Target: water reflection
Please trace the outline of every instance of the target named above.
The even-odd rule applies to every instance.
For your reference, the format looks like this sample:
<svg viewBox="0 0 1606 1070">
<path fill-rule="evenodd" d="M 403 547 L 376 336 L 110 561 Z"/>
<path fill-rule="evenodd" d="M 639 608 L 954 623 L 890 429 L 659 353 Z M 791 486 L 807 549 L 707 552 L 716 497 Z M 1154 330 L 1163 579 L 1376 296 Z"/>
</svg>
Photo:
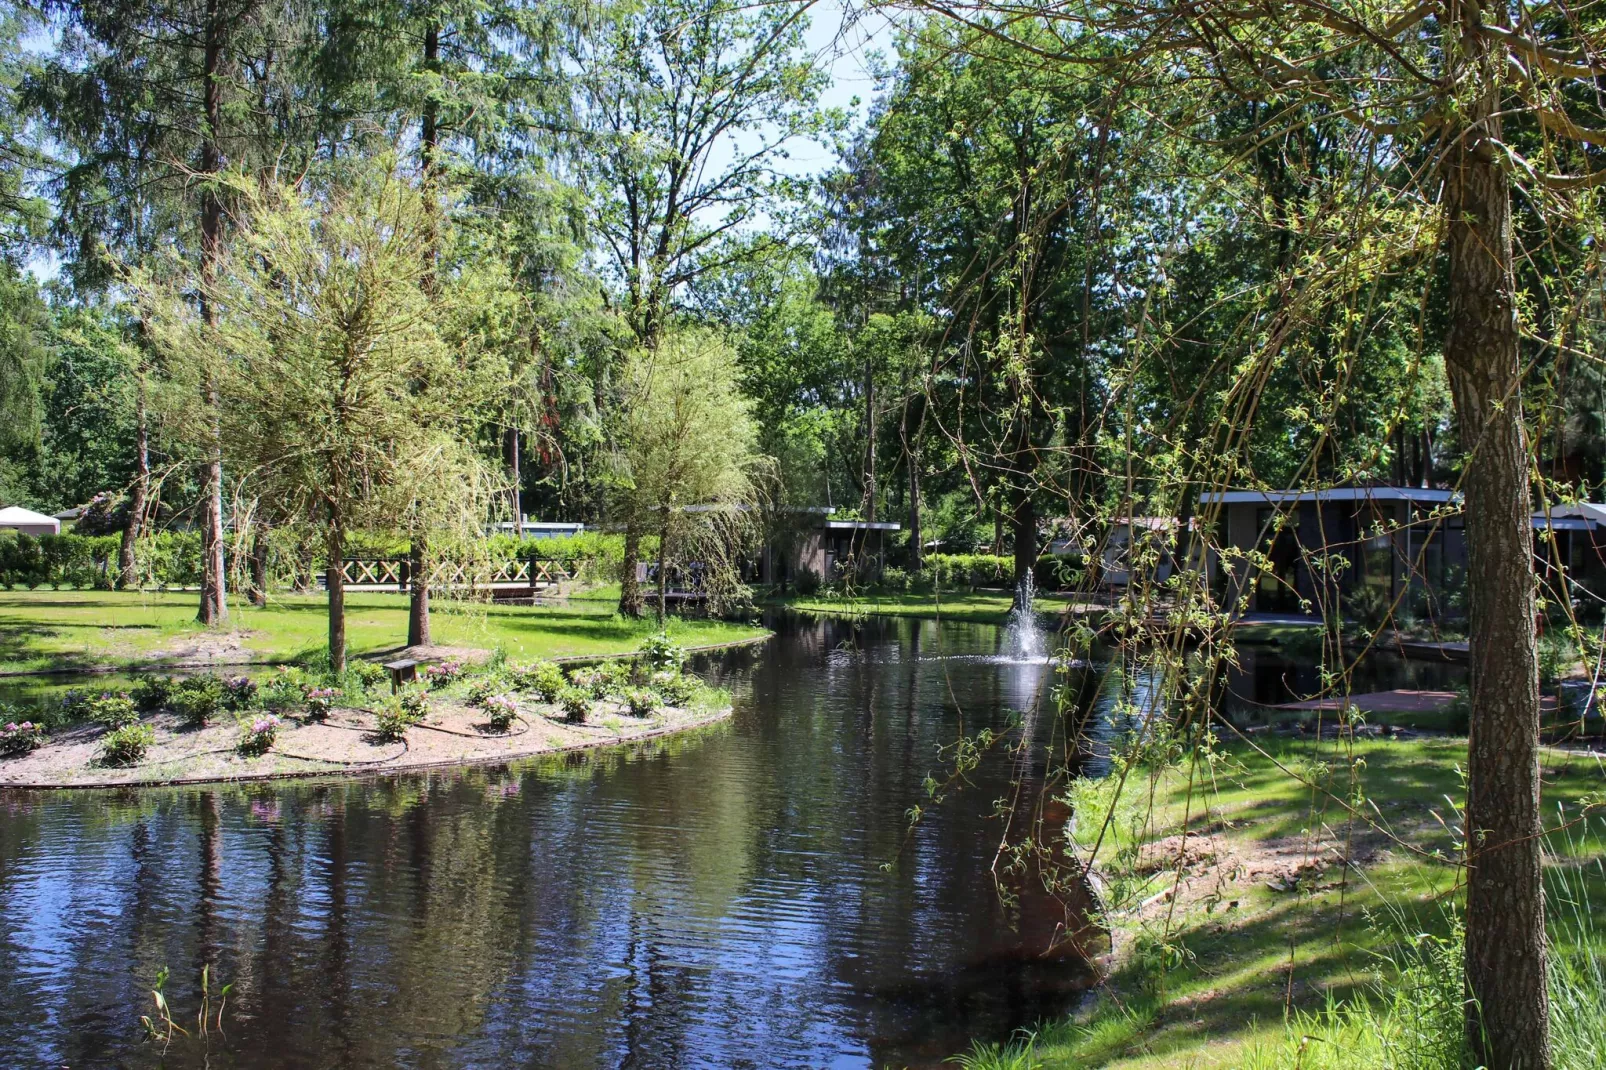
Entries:
<svg viewBox="0 0 1606 1070">
<path fill-rule="evenodd" d="M 1046 698 L 1052 667 L 1000 659 L 1000 629 L 982 625 L 779 618 L 779 642 L 704 666 L 737 696 L 733 722 L 697 735 L 597 755 L 363 782 L 279 784 L 227 789 L 3 795 L 0 828 L 0 1047 L 14 1065 L 158 1065 L 160 1054 L 140 1041 L 137 1021 L 158 968 L 170 966 L 169 998 L 192 1015 L 202 964 L 234 984 L 226 1036 L 211 1043 L 210 1067 L 313 1066 L 743 1067 L 933 1065 L 977 1035 L 998 1037 L 1065 1009 L 1091 977 L 1065 927 L 1078 928 L 1085 903 L 1074 895 L 1048 896 L 1029 875 L 1016 879 L 1014 904 L 1001 904 L 989 870 L 1002 830 L 988 812 L 1012 775 L 1008 754 L 994 754 L 961 800 L 933 810 L 911 834 L 906 816 L 942 745 L 984 726 L 1002 728 Z M 166 1065 L 202 1065 L 199 1047 L 176 1043 Z M 1069 815 L 1039 814 L 1048 827 Z"/>
</svg>

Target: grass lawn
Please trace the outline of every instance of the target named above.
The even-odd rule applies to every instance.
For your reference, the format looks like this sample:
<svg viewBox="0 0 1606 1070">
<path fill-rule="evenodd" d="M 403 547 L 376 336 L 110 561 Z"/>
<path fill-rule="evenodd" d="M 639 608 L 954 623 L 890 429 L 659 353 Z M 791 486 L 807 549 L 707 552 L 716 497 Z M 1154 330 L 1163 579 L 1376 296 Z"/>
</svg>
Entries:
<svg viewBox="0 0 1606 1070">
<path fill-rule="evenodd" d="M 1121 952 L 1110 993 L 1080 1019 L 1049 1024 L 1038 1032 L 1032 1064 L 989 1057 L 975 1066 L 1110 1067 L 1125 1070 L 1289 1065 L 1285 1010 L 1319 1011 L 1329 996 L 1376 995 L 1387 964 L 1378 954 L 1400 955 L 1402 934 L 1448 932 L 1458 895 L 1453 804 L 1465 794 L 1457 765 L 1465 761 L 1465 739 L 1443 738 L 1356 743 L 1347 756 L 1340 743 L 1276 739 L 1263 742 L 1264 755 L 1241 743 L 1228 746 L 1217 761 L 1150 777 L 1135 770 L 1116 802 L 1109 787 L 1090 786 L 1078 792 L 1077 839 L 1085 850 L 1107 829 L 1098 854 Z M 1550 837 L 1550 914 L 1556 946 L 1577 948 L 1581 936 L 1568 902 L 1606 904 L 1606 820 L 1598 814 Z M 1548 749 L 1544 769 L 1547 826 L 1578 816 L 1586 797 L 1606 791 L 1606 769 L 1594 755 Z M 1361 791 L 1369 822 L 1349 821 L 1341 799 Z M 1583 938 L 1600 955 L 1606 925 Z M 1165 895 L 1180 871 L 1184 879 L 1173 899 Z M 1358 862 L 1353 869 L 1335 863 L 1344 853 Z M 1108 826 L 1097 815 L 1114 811 Z M 1190 837 L 1180 836 L 1186 814 Z"/>
<path fill-rule="evenodd" d="M 196 594 L 87 591 L 0 592 L 0 672 L 82 669 L 190 660 L 208 652 L 263 662 L 283 661 L 324 647 L 327 633 L 326 603 L 322 596 L 280 596 L 262 610 L 238 600 L 231 605 L 228 625 L 209 632 L 195 623 Z M 604 654 L 632 650 L 657 627 L 650 617 L 637 622 L 618 617 L 608 603 L 592 602 L 540 607 L 450 603 L 437 599 L 432 608 L 433 639 L 439 645 L 494 649 L 501 646 L 514 658 Z M 353 654 L 371 654 L 401 647 L 405 641 L 407 600 L 400 594 L 348 594 L 348 641 Z M 765 634 L 759 626 L 672 617 L 668 631 L 687 646 L 733 641 Z"/>
<path fill-rule="evenodd" d="M 1012 595 L 1006 592 L 984 591 L 954 591 L 939 594 L 874 592 L 854 597 L 817 595 L 809 597 L 797 596 L 770 599 L 770 603 L 810 612 L 834 614 L 862 614 L 938 618 L 985 623 L 1003 623 L 1012 609 Z M 1069 604 L 1069 599 L 1050 596 L 1039 596 L 1033 604 L 1040 613 L 1058 614 Z"/>
</svg>

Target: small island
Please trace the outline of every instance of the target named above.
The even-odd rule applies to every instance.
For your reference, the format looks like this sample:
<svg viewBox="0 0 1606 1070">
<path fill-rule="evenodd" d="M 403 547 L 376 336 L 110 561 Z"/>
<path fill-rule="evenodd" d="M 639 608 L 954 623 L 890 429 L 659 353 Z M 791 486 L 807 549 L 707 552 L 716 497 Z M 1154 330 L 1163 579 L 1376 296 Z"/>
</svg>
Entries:
<svg viewBox="0 0 1606 1070">
<path fill-rule="evenodd" d="M 340 775 L 372 775 L 448 766 L 503 762 L 535 755 L 630 742 L 711 724 L 731 715 L 729 694 L 710 687 L 683 667 L 684 652 L 660 637 L 636 655 L 568 668 L 551 661 L 474 664 L 454 656 L 422 666 L 415 679 L 403 682 L 374 662 L 354 662 L 340 674 L 283 666 L 263 678 L 147 675 L 133 691 L 69 692 L 53 732 L 34 720 L 0 724 L 0 787 L 39 788 L 150 786 Z"/>
</svg>

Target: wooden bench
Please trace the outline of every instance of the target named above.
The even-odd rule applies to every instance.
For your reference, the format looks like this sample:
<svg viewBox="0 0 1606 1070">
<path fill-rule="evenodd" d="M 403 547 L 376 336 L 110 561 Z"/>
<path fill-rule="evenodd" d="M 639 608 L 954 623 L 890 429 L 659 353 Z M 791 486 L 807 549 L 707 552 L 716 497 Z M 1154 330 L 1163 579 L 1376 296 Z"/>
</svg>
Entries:
<svg viewBox="0 0 1606 1070">
<path fill-rule="evenodd" d="M 389 671 L 391 680 L 393 694 L 398 693 L 403 684 L 417 679 L 417 669 L 419 662 L 414 659 L 399 659 L 383 664 L 383 668 Z"/>
</svg>

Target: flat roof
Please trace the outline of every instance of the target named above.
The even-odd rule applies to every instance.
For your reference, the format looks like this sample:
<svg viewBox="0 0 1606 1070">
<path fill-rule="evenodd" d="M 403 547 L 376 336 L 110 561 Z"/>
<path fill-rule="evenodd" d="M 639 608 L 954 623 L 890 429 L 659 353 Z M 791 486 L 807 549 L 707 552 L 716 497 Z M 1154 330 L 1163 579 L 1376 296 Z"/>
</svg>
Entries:
<svg viewBox="0 0 1606 1070">
<path fill-rule="evenodd" d="M 1200 504 L 1238 504 L 1242 503 L 1279 504 L 1310 502 L 1403 501 L 1443 503 L 1459 500 L 1460 492 L 1443 489 L 1400 487 L 1336 487 L 1320 490 L 1236 490 L 1204 492 L 1200 497 Z"/>
<path fill-rule="evenodd" d="M 824 523 L 824 527 L 828 530 L 866 530 L 895 531 L 901 529 L 901 524 L 896 522 L 875 522 L 848 520 L 829 520 Z"/>
<path fill-rule="evenodd" d="M 1548 519 L 1543 513 L 1535 513 L 1532 518 L 1532 526 L 1536 529 L 1546 529 L 1558 531 L 1586 531 L 1593 530 L 1597 525 L 1597 521 L 1591 518 L 1583 517 L 1571 517 L 1551 515 Z"/>
</svg>

